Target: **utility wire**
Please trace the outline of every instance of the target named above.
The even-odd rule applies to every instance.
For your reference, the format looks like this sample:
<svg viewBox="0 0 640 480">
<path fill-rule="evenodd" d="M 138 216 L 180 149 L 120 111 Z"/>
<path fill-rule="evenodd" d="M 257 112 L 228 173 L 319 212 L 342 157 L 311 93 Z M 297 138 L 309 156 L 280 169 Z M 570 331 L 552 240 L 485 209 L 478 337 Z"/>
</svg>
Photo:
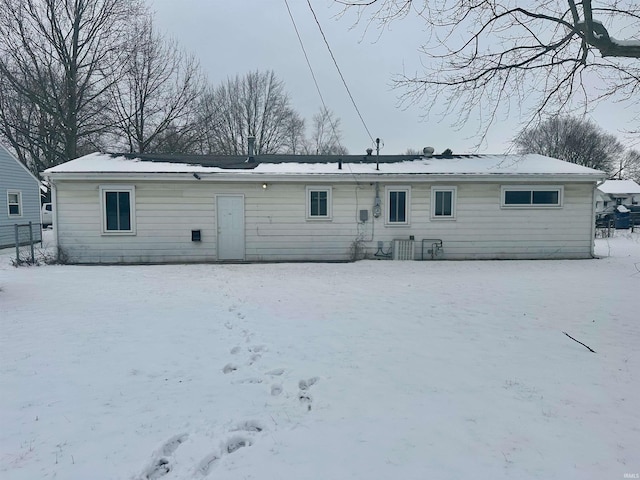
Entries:
<svg viewBox="0 0 640 480">
<path fill-rule="evenodd" d="M 364 127 L 373 144 L 374 140 L 370 132 L 356 103 L 353 96 L 339 67 L 336 59 L 319 22 L 315 12 L 309 0 L 307 0 L 308 5 L 313 15 L 315 21 L 318 27 L 336 68 L 348 94 L 355 109 Z"/>
<path fill-rule="evenodd" d="M 338 139 L 339 137 L 336 130 L 335 123 L 330 115 L 314 72 L 304 45 L 300 34 L 290 8 L 287 0 L 284 0 L 287 9 L 292 22 L 307 64 L 314 82 L 324 110 L 322 114 L 326 115 L 332 130 L 335 138 Z"/>
</svg>

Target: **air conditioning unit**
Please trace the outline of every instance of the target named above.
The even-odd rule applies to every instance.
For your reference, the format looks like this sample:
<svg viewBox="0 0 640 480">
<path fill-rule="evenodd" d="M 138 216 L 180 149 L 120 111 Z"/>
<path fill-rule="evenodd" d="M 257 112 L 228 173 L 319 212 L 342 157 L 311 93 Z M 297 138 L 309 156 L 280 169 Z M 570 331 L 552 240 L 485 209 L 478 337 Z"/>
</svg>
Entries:
<svg viewBox="0 0 640 480">
<path fill-rule="evenodd" d="M 393 260 L 414 260 L 414 240 L 408 239 L 393 239 Z"/>
</svg>

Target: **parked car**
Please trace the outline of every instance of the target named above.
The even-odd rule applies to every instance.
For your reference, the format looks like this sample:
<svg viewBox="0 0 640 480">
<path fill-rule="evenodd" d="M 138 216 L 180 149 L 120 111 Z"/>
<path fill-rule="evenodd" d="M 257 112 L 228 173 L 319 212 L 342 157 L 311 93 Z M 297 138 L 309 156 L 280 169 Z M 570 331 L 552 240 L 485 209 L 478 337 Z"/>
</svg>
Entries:
<svg viewBox="0 0 640 480">
<path fill-rule="evenodd" d="M 42 226 L 44 227 L 52 225 L 53 218 L 52 209 L 52 204 L 50 203 L 44 203 L 41 208 Z"/>
</svg>

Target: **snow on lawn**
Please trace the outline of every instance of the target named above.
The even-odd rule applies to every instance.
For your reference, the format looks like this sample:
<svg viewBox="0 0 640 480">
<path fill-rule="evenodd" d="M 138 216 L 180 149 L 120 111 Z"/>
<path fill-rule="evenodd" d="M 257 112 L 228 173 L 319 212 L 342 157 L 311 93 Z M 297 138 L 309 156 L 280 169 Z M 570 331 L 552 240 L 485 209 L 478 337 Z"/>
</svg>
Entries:
<svg viewBox="0 0 640 480">
<path fill-rule="evenodd" d="M 600 259 L 579 261 L 361 262 L 350 264 L 301 264 L 126 266 L 53 266 L 12 268 L 8 252 L 0 257 L 0 477 L 6 480 L 53 478 L 70 479 L 442 479 L 465 478 L 498 479 L 618 479 L 640 474 L 640 234 L 618 233 L 616 238 L 596 241 Z M 566 336 L 563 331 L 594 349 L 596 354 Z"/>
</svg>

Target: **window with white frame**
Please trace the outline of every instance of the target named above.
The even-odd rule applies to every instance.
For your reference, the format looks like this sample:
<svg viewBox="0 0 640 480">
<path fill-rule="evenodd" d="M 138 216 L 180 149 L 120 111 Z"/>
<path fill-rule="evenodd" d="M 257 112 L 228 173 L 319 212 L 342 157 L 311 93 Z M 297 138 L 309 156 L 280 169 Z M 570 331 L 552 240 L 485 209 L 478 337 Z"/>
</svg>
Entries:
<svg viewBox="0 0 640 480">
<path fill-rule="evenodd" d="M 22 198 L 21 191 L 15 191 L 9 190 L 7 193 L 8 217 L 22 217 Z"/>
<path fill-rule="evenodd" d="M 456 201 L 457 187 L 431 187 L 431 219 L 455 219 L 456 208 Z"/>
<path fill-rule="evenodd" d="M 325 186 L 306 186 L 307 219 L 312 220 L 330 220 L 332 217 L 332 191 L 331 187 Z"/>
<path fill-rule="evenodd" d="M 409 209 L 410 203 L 410 187 L 386 187 L 386 223 L 389 225 L 408 225 L 410 222 L 410 213 Z"/>
<path fill-rule="evenodd" d="M 501 203 L 502 207 L 523 208 L 538 208 L 561 207 L 563 199 L 563 187 L 559 186 L 502 186 L 502 199 Z"/>
<path fill-rule="evenodd" d="M 135 234 L 135 186 L 128 186 L 106 185 L 100 187 L 102 218 L 102 234 Z"/>
</svg>

